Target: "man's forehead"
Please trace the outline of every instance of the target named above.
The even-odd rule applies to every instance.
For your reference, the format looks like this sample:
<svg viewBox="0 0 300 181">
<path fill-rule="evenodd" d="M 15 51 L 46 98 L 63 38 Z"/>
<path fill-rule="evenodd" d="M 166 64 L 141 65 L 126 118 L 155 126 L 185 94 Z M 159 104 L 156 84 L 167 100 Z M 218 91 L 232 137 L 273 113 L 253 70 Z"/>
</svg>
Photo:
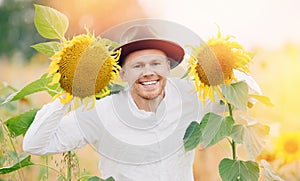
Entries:
<svg viewBox="0 0 300 181">
<path fill-rule="evenodd" d="M 145 49 L 141 50 L 135 51 L 129 54 L 125 59 L 124 65 L 130 63 L 134 63 L 139 61 L 140 62 L 146 61 L 159 60 L 167 60 L 167 56 L 166 55 L 163 51 L 155 49 Z"/>
</svg>

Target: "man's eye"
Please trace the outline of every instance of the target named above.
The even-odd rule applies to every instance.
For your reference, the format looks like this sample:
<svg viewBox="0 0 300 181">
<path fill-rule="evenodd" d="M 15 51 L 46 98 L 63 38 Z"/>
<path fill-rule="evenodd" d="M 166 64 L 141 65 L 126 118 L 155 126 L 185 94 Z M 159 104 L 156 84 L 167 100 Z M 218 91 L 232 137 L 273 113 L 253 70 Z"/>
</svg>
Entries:
<svg viewBox="0 0 300 181">
<path fill-rule="evenodd" d="M 143 67 L 140 65 L 134 65 L 133 68 L 137 69 Z"/>
<path fill-rule="evenodd" d="M 160 63 L 153 63 L 154 66 L 156 66 L 160 65 Z"/>
</svg>

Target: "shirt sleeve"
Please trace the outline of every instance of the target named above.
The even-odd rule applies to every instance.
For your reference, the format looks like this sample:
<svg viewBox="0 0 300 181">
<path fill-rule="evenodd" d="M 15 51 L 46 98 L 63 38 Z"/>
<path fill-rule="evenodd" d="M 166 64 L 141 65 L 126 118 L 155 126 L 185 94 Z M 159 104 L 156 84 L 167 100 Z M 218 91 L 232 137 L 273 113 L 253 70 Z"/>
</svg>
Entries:
<svg viewBox="0 0 300 181">
<path fill-rule="evenodd" d="M 86 143 L 86 141 L 82 135 L 75 116 L 73 112 L 66 113 L 68 108 L 68 105 L 61 104 L 58 98 L 57 100 L 51 103 L 44 105 L 40 111 L 36 115 L 34 120 L 29 128 L 26 133 L 23 142 L 23 150 L 29 153 L 39 155 L 54 154 L 64 152 L 78 148 L 83 147 Z"/>
</svg>

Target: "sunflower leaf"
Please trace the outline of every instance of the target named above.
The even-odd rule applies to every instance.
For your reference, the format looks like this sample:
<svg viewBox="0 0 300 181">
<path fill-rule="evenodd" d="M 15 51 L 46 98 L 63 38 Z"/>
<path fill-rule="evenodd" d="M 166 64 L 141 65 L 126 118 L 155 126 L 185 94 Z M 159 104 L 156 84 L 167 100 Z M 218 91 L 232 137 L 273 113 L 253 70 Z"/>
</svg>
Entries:
<svg viewBox="0 0 300 181">
<path fill-rule="evenodd" d="M 47 77 L 47 74 L 44 74 L 41 78 L 37 80 L 32 82 L 23 88 L 19 91 L 13 93 L 7 97 L 5 101 L 0 104 L 1 105 L 24 98 L 24 97 L 37 92 L 44 91 L 48 91 L 49 95 L 53 95 L 59 87 L 59 84 L 56 84 L 51 86 L 47 85 L 52 81 L 53 76 Z"/>
<path fill-rule="evenodd" d="M 36 114 L 39 109 L 34 109 L 19 115 L 15 117 L 13 117 L 4 122 L 4 123 L 7 127 L 11 136 L 14 137 L 16 137 L 20 135 L 24 135 L 34 119 L 34 118 Z"/>
<path fill-rule="evenodd" d="M 204 143 L 204 148 L 211 146 L 217 143 L 218 142 L 231 134 L 232 129 L 234 122 L 233 118 L 230 116 L 224 117 L 214 113 L 207 113 L 203 118 L 200 124 L 201 135 L 201 139 Z"/>
<path fill-rule="evenodd" d="M 255 99 L 268 106 L 274 107 L 273 106 L 275 105 L 271 102 L 270 98 L 269 98 L 265 96 L 252 94 L 249 94 L 249 96 Z"/>
<path fill-rule="evenodd" d="M 246 82 L 242 81 L 240 82 L 235 83 L 228 85 L 224 85 L 222 88 L 222 92 L 227 100 L 233 105 L 238 108 L 244 111 L 246 111 L 248 102 L 248 86 Z"/>
<path fill-rule="evenodd" d="M 269 127 L 265 125 L 259 124 L 261 123 L 255 123 L 257 124 L 249 125 L 235 125 L 232 130 L 231 137 L 238 143 L 243 144 L 243 145 L 249 154 L 250 158 L 253 159 L 257 157 L 263 149 L 265 147 L 267 139 L 267 136 L 269 132 Z"/>
<path fill-rule="evenodd" d="M 108 87 L 111 93 L 111 94 L 115 94 L 123 90 L 124 90 L 124 86 L 123 86 L 119 84 L 114 84 L 116 83 L 112 84 L 111 86 L 109 85 Z"/>
<path fill-rule="evenodd" d="M 197 146 L 201 140 L 201 130 L 199 122 L 193 121 L 188 127 L 186 131 L 183 139 L 184 141 L 184 145 L 185 151 L 189 151 L 192 150 L 197 147 Z"/>
<path fill-rule="evenodd" d="M 89 178 L 88 177 L 87 181 L 116 181 L 112 178 L 114 177 L 110 177 L 106 179 L 102 179 L 96 176 L 93 176 Z"/>
<path fill-rule="evenodd" d="M 44 54 L 49 56 L 53 56 L 56 52 L 60 50 L 60 43 L 56 42 L 45 42 L 47 43 L 42 43 L 36 44 L 32 46 L 31 47 L 35 49 L 37 51 Z"/>
<path fill-rule="evenodd" d="M 7 167 L 0 168 L 0 174 L 7 174 L 15 171 L 19 169 L 27 166 L 33 165 L 35 164 L 31 162 L 31 156 L 29 155 L 24 158 L 21 158 L 19 159 L 20 161 L 11 166 Z"/>
<path fill-rule="evenodd" d="M 243 144 L 244 137 L 244 133 L 245 129 L 243 125 L 239 124 L 237 124 L 233 126 L 231 136 L 232 138 L 236 143 Z"/>
<path fill-rule="evenodd" d="M 244 181 L 257 181 L 259 176 L 259 167 L 257 163 L 252 161 L 230 160 L 232 159 L 230 159 L 226 158 L 222 160 L 219 165 L 219 173 L 223 181 L 237 181 L 235 180 Z"/>
<path fill-rule="evenodd" d="M 63 14 L 60 12 L 52 8 L 45 6 L 35 4 L 34 6 L 35 8 L 35 12 L 34 23 L 37 30 L 39 34 L 45 38 L 52 39 L 56 39 L 63 40 L 66 32 L 68 28 L 69 24 L 68 18 Z"/>
</svg>

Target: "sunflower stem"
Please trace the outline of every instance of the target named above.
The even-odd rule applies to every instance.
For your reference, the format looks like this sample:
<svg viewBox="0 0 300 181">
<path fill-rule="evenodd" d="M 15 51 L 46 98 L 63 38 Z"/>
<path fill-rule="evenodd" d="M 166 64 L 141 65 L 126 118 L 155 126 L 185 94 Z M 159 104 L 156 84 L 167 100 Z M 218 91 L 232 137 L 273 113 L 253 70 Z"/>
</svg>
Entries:
<svg viewBox="0 0 300 181">
<path fill-rule="evenodd" d="M 230 143 L 232 148 L 232 159 L 235 160 L 237 159 L 236 154 L 236 144 L 234 140 L 233 139 Z M 233 109 L 231 104 L 228 104 L 229 113 L 233 120 Z"/>
<path fill-rule="evenodd" d="M 31 166 L 37 166 L 46 167 L 48 171 L 49 169 L 55 172 L 60 175 L 63 180 L 67 180 L 67 179 L 62 172 L 61 172 L 55 168 L 50 166 L 50 165 L 47 164 L 35 163 Z M 47 175 L 47 181 L 49 177 Z"/>
<path fill-rule="evenodd" d="M 70 181 L 72 180 L 72 164 L 71 166 L 72 162 L 71 164 L 72 160 L 72 155 L 71 151 L 68 151 L 67 154 L 67 180 Z"/>
</svg>

